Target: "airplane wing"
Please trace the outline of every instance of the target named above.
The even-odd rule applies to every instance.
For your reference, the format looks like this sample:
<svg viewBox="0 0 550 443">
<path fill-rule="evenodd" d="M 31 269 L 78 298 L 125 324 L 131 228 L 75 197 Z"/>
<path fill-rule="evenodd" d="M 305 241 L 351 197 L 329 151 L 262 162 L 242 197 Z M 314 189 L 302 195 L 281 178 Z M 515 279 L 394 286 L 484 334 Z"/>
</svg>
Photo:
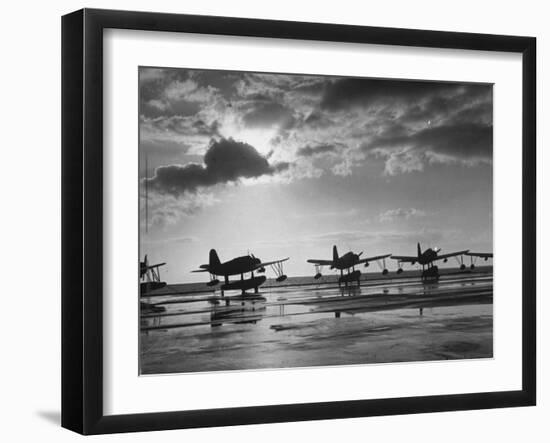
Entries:
<svg viewBox="0 0 550 443">
<path fill-rule="evenodd" d="M 412 262 L 410 263 L 416 262 L 418 261 L 418 257 L 414 256 L 398 256 L 392 255 L 391 258 L 397 260 L 401 262 Z"/>
<path fill-rule="evenodd" d="M 148 269 L 157 268 L 165 265 L 166 263 L 165 262 L 161 263 L 152 265 L 147 265 L 147 267 Z"/>
<path fill-rule="evenodd" d="M 379 260 L 387 258 L 391 256 L 391 254 L 384 254 L 386 255 L 375 256 L 371 257 L 363 258 L 358 261 L 358 264 Z"/>
<path fill-rule="evenodd" d="M 459 251 L 451 253 L 439 255 L 433 260 L 435 261 L 461 255 L 466 255 L 469 251 L 470 250 L 465 250 L 463 251 Z"/>
<path fill-rule="evenodd" d="M 205 268 L 201 269 L 190 271 L 194 273 L 203 272 L 209 272 L 209 269 Z"/>
<path fill-rule="evenodd" d="M 469 253 L 465 253 L 464 255 L 476 257 L 485 258 L 493 258 L 493 253 L 483 253 L 467 252 Z"/>
<path fill-rule="evenodd" d="M 257 265 L 255 269 L 256 269 L 271 265 L 284 262 L 289 260 L 289 257 L 282 259 L 268 262 L 264 262 Z"/>
<path fill-rule="evenodd" d="M 332 265 L 334 261 L 330 260 L 322 260 L 314 259 L 310 259 L 306 262 L 318 265 Z"/>
</svg>

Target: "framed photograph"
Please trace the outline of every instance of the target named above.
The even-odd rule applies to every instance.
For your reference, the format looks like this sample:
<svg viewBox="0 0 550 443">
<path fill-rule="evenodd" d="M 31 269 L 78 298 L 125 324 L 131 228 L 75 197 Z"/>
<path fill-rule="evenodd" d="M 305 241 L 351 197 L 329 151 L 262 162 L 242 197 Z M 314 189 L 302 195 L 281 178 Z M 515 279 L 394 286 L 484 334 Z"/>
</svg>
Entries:
<svg viewBox="0 0 550 443">
<path fill-rule="evenodd" d="M 62 222 L 62 426 L 83 434 L 93 434 L 535 405 L 536 399 L 536 286 L 535 78 L 536 42 L 534 38 L 250 19 L 84 9 L 62 17 Z"/>
</svg>

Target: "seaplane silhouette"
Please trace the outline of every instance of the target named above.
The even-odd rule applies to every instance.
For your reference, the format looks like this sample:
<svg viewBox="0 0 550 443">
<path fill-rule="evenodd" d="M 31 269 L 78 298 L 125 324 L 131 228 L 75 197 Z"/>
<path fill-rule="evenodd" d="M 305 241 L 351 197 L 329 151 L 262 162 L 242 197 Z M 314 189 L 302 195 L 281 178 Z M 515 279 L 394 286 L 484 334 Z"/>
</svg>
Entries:
<svg viewBox="0 0 550 443">
<path fill-rule="evenodd" d="M 160 267 L 165 265 L 165 263 L 160 263 L 152 265 L 149 265 L 147 255 L 145 255 L 144 260 L 140 262 L 140 297 L 148 297 L 151 291 L 157 290 L 166 287 L 166 282 L 162 281 L 160 275 Z M 164 307 L 159 306 L 140 300 L 140 308 L 142 313 L 146 313 L 161 312 L 166 311 Z"/>
<path fill-rule="evenodd" d="M 279 282 L 285 281 L 287 277 L 283 272 L 283 262 L 289 260 L 289 258 L 267 262 L 263 262 L 252 254 L 238 257 L 223 263 L 221 262 L 215 249 L 211 249 L 209 255 L 209 263 L 198 266 L 200 269 L 191 272 L 206 272 L 210 273 L 211 278 L 207 285 L 213 287 L 221 282 L 215 277 L 222 276 L 225 280 L 221 287 L 221 295 L 224 296 L 224 291 L 229 290 L 241 290 L 242 295 L 246 295 L 246 290 L 253 289 L 255 293 L 258 293 L 258 289 L 266 280 L 266 275 L 254 276 L 254 272 L 264 273 L 269 265 L 277 276 L 276 281 Z M 240 280 L 229 281 L 229 277 L 235 275 L 240 275 Z M 251 273 L 249 280 L 244 278 L 245 273 Z"/>
<path fill-rule="evenodd" d="M 338 281 L 340 287 L 342 283 L 346 286 L 351 282 L 356 281 L 358 286 L 360 285 L 360 280 L 361 272 L 354 267 L 363 263 L 365 267 L 368 267 L 370 262 L 376 261 L 379 265 L 381 267 L 383 275 L 387 275 L 388 271 L 385 265 L 385 259 L 391 256 L 391 254 L 380 255 L 371 257 L 361 258 L 362 252 L 356 254 L 351 251 L 339 257 L 336 245 L 333 245 L 333 260 L 308 259 L 307 262 L 315 265 L 316 271 L 314 278 L 318 279 L 322 277 L 321 271 L 323 266 L 330 266 L 330 270 L 335 269 L 340 270 L 340 277 Z M 343 271 L 347 271 L 346 275 Z"/>
<path fill-rule="evenodd" d="M 485 261 L 488 261 L 489 258 L 493 259 L 493 253 L 483 253 L 469 252 L 463 255 L 471 257 L 470 258 L 470 269 L 474 270 L 476 263 L 476 258 L 481 258 Z M 467 267 L 466 266 L 463 262 L 463 260 L 461 260 L 460 265 L 460 269 L 463 270 Z"/>
<path fill-rule="evenodd" d="M 397 273 L 399 274 L 403 272 L 402 263 L 411 263 L 413 266 L 417 263 L 422 266 L 422 272 L 421 277 L 423 281 L 434 279 L 439 279 L 439 272 L 438 267 L 433 263 L 442 260 L 445 264 L 451 256 L 456 258 L 461 270 L 465 270 L 466 266 L 463 259 L 464 256 L 469 256 L 471 261 L 470 268 L 475 269 L 475 258 L 481 257 L 486 261 L 494 255 L 491 253 L 476 253 L 465 250 L 443 254 L 439 254 L 442 248 L 429 248 L 422 252 L 420 243 L 417 243 L 417 256 L 402 256 L 392 255 L 391 258 L 398 261 L 398 268 Z"/>
<path fill-rule="evenodd" d="M 153 290 L 160 289 L 166 286 L 166 282 L 162 282 L 160 275 L 160 267 L 165 265 L 167 263 L 160 263 L 152 265 L 149 265 L 147 255 L 144 256 L 144 261 L 140 261 L 140 292 L 142 296 Z"/>
</svg>

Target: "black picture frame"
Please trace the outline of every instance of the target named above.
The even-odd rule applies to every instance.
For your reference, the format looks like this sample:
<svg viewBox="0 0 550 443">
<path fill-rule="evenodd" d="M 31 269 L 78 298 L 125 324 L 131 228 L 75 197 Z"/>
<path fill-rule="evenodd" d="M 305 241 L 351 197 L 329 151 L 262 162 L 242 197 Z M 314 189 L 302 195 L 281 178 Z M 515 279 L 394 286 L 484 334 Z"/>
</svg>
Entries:
<svg viewBox="0 0 550 443">
<path fill-rule="evenodd" d="M 83 434 L 95 434 L 310 420 L 524 406 L 536 404 L 536 38 L 524 37 L 296 22 L 156 13 L 84 9 L 62 17 L 62 426 Z M 523 83 L 522 112 L 523 199 L 522 306 L 522 389 L 514 391 L 477 393 L 280 405 L 106 416 L 103 411 L 103 323 L 102 276 L 103 254 L 102 146 L 103 128 L 103 30 L 108 28 L 309 40 L 506 52 L 522 54 Z"/>
</svg>

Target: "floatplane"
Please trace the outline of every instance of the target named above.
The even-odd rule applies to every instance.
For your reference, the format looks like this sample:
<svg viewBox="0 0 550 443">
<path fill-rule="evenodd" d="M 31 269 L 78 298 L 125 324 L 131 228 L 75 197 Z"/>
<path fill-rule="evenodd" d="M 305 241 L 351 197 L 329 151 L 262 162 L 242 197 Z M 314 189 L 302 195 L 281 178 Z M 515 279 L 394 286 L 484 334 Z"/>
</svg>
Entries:
<svg viewBox="0 0 550 443">
<path fill-rule="evenodd" d="M 445 263 L 451 258 L 456 258 L 461 270 L 465 270 L 466 266 L 464 263 L 464 256 L 470 257 L 470 269 L 474 270 L 477 257 L 486 260 L 493 257 L 493 253 L 483 253 L 471 252 L 467 250 L 458 251 L 444 254 L 439 254 L 442 248 L 428 248 L 423 252 L 420 243 L 417 243 L 417 256 L 404 256 L 392 255 L 391 258 L 398 261 L 397 275 L 403 272 L 403 263 L 409 263 L 412 265 L 418 264 L 422 266 L 422 272 L 421 277 L 422 281 L 435 280 L 439 280 L 439 270 L 435 262 L 441 260 Z"/>
<path fill-rule="evenodd" d="M 160 268 L 166 264 L 165 262 L 152 265 L 149 264 L 147 255 L 145 255 L 144 260 L 140 262 L 140 297 L 146 297 L 152 291 L 164 288 L 167 282 L 161 281 Z M 140 301 L 140 307 L 142 311 L 161 312 L 165 310 L 165 308 L 156 306 L 152 304 Z"/>
<path fill-rule="evenodd" d="M 164 266 L 167 263 L 160 263 L 152 265 L 149 264 L 147 255 L 144 256 L 144 261 L 140 262 L 140 293 L 142 296 L 147 294 L 149 292 L 155 290 L 160 289 L 166 286 L 166 282 L 162 282 L 160 275 L 160 267 Z"/>
<path fill-rule="evenodd" d="M 252 254 L 238 257 L 223 263 L 221 262 L 215 249 L 211 249 L 209 255 L 209 263 L 200 265 L 198 269 L 191 272 L 208 272 L 210 275 L 210 280 L 206 286 L 213 287 L 217 286 L 220 282 L 217 277 L 224 277 L 224 283 L 220 286 L 222 298 L 226 290 L 240 290 L 242 296 L 245 296 L 247 290 L 254 289 L 254 293 L 258 295 L 258 289 L 266 280 L 266 275 L 255 276 L 254 272 L 260 273 L 265 273 L 268 266 L 272 269 L 277 276 L 275 281 L 282 282 L 288 278 L 283 271 L 283 263 L 289 259 L 288 257 L 283 259 L 267 262 L 263 262 Z M 229 276 L 240 275 L 240 280 L 229 281 Z M 250 278 L 246 279 L 243 276 L 250 272 Z"/>
<path fill-rule="evenodd" d="M 348 283 L 357 282 L 357 286 L 360 286 L 361 271 L 355 269 L 355 266 L 362 264 L 366 267 L 368 267 L 370 262 L 377 262 L 381 269 L 383 275 L 387 275 L 388 271 L 384 260 L 392 255 L 390 254 L 361 258 L 362 252 L 356 254 L 351 251 L 341 256 L 338 255 L 337 246 L 333 245 L 333 260 L 308 259 L 307 262 L 315 265 L 316 273 L 314 277 L 316 280 L 322 277 L 321 271 L 324 266 L 329 266 L 331 270 L 336 269 L 340 271 L 340 276 L 338 281 L 339 287 L 343 284 L 347 287 Z"/>
</svg>

